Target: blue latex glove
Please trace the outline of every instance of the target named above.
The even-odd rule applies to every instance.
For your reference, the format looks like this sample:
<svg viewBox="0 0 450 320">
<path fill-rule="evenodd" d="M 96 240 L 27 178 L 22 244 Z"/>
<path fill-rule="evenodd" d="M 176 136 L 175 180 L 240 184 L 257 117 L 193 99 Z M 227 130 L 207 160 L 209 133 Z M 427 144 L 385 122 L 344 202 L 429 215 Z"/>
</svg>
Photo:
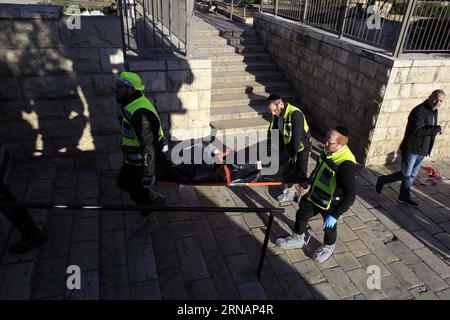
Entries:
<svg viewBox="0 0 450 320">
<path fill-rule="evenodd" d="M 336 225 L 337 221 L 333 216 L 329 215 L 328 214 L 325 218 L 324 224 L 324 228 L 330 228 L 330 229 L 334 227 Z"/>
<path fill-rule="evenodd" d="M 155 184 L 156 180 L 156 177 L 154 176 L 150 176 L 142 178 L 142 184 L 145 189 L 151 189 L 151 186 Z"/>
</svg>

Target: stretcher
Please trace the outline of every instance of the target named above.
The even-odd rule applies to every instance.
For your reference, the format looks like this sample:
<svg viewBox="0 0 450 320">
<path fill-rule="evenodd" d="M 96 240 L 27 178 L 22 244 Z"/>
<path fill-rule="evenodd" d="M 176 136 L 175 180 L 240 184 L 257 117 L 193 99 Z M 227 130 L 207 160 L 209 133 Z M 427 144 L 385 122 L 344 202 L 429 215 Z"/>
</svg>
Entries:
<svg viewBox="0 0 450 320">
<path fill-rule="evenodd" d="M 176 164 L 172 158 L 174 155 L 170 150 L 174 149 L 171 147 L 164 157 L 156 166 L 157 185 L 184 185 L 207 186 L 225 186 L 229 187 L 244 186 L 250 187 L 257 186 L 277 186 L 299 182 L 296 165 L 291 161 L 287 161 L 288 156 L 282 153 L 277 154 L 279 166 L 274 174 L 264 174 L 264 169 L 269 165 L 257 160 L 252 163 L 235 163 L 228 161 L 229 158 L 234 159 L 240 159 L 236 152 L 230 150 L 222 151 L 212 148 L 211 156 L 214 160 L 212 164 L 204 161 L 195 164 L 191 162 L 189 163 Z M 194 153 L 199 152 L 203 154 L 207 149 L 211 149 L 211 145 L 206 143 L 195 143 L 188 147 L 182 149 L 181 153 L 186 152 Z M 248 153 L 251 150 L 257 150 L 252 146 L 240 152 Z M 190 159 L 196 158 L 192 155 Z"/>
</svg>

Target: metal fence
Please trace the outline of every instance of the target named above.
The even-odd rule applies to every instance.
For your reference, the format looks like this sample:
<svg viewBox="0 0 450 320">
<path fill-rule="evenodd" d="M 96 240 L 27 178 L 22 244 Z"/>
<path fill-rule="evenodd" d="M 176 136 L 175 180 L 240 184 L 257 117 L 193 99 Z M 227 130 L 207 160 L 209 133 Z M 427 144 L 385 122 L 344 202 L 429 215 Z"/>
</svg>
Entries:
<svg viewBox="0 0 450 320">
<path fill-rule="evenodd" d="M 174 52 L 178 52 L 187 56 L 191 54 L 192 43 L 191 38 L 191 25 L 194 12 L 194 0 L 118 0 L 119 13 L 122 19 L 124 48 L 127 53 L 134 52 L 141 55 L 159 53 L 165 54 Z"/>
<path fill-rule="evenodd" d="M 450 51 L 450 1 L 438 0 L 338 0 L 261 0 L 260 10 L 297 21 L 335 33 L 342 37 L 348 37 L 386 50 L 397 56 L 402 52 L 433 52 Z"/>
</svg>

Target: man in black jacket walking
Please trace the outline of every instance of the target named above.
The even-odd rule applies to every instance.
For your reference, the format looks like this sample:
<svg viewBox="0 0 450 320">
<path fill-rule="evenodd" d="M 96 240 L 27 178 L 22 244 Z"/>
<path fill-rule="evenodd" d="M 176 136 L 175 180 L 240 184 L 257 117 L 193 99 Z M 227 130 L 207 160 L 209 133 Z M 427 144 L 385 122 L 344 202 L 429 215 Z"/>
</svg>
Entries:
<svg viewBox="0 0 450 320">
<path fill-rule="evenodd" d="M 378 193 L 381 193 L 384 184 L 391 183 L 397 181 L 402 181 L 400 189 L 399 200 L 412 206 L 418 206 L 418 203 L 412 200 L 410 196 L 410 190 L 417 175 L 424 158 L 431 153 L 434 143 L 436 135 L 442 133 L 441 126 L 438 125 L 438 108 L 442 105 L 445 98 L 445 93 L 441 90 L 436 90 L 431 93 L 428 99 L 413 109 L 409 115 L 404 137 L 400 147 L 402 159 L 401 171 L 388 175 L 383 175 L 378 177 L 375 188 Z"/>
</svg>

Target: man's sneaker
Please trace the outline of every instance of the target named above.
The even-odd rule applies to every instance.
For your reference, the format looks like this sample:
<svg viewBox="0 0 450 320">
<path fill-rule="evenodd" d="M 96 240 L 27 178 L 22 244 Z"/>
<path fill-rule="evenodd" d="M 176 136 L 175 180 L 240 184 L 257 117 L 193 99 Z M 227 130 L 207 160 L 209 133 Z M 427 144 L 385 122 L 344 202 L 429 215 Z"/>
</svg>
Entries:
<svg viewBox="0 0 450 320">
<path fill-rule="evenodd" d="M 279 238 L 276 240 L 276 244 L 280 247 L 284 249 L 302 249 L 305 244 L 305 235 L 304 233 L 300 235 L 295 233 L 291 234 L 293 235 L 283 238 Z"/>
<path fill-rule="evenodd" d="M 11 254 L 23 254 L 33 250 L 38 247 L 42 245 L 48 240 L 47 236 L 43 235 L 42 234 L 42 238 L 38 241 L 31 240 L 27 238 L 24 238 L 20 241 L 19 242 L 12 245 L 11 246 L 9 250 Z"/>
<path fill-rule="evenodd" d="M 331 245 L 324 245 L 320 247 L 315 251 L 313 255 L 313 259 L 318 262 L 321 263 L 325 262 L 332 254 L 335 248 L 335 244 Z"/>
<path fill-rule="evenodd" d="M 382 181 L 383 177 L 381 176 L 380 175 L 377 179 L 375 187 L 375 189 L 377 193 L 381 193 L 383 188 L 384 184 Z"/>
<path fill-rule="evenodd" d="M 409 205 L 413 207 L 418 207 L 418 203 L 414 201 L 409 198 L 403 198 L 399 196 L 398 199 L 400 201 Z"/>
<path fill-rule="evenodd" d="M 295 200 L 297 196 L 297 193 L 295 187 L 290 187 L 292 188 L 286 188 L 283 192 L 283 193 L 278 196 L 277 199 L 278 202 L 281 203 L 289 202 Z"/>
</svg>

